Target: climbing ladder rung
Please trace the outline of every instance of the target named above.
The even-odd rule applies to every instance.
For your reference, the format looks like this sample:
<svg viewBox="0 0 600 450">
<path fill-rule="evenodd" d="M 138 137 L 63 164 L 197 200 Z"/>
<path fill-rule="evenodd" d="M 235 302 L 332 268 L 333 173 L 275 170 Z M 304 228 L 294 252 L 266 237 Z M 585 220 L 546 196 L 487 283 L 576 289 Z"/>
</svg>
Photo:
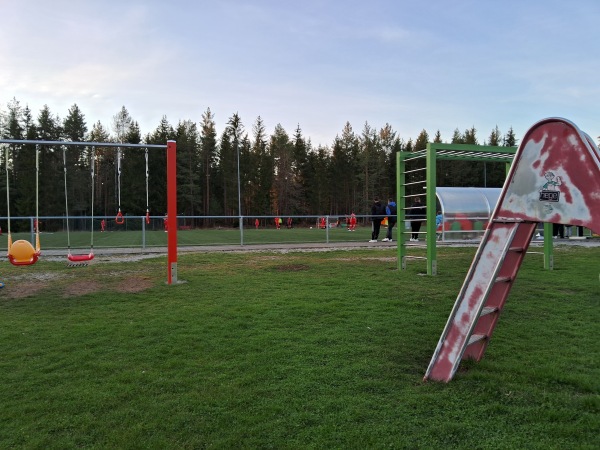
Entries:
<svg viewBox="0 0 600 450">
<path fill-rule="evenodd" d="M 514 252 L 518 252 L 518 253 L 526 251 L 525 250 L 525 248 L 521 246 L 517 247 L 511 247 L 510 246 L 509 251 Z"/>
<path fill-rule="evenodd" d="M 481 334 L 473 334 L 469 339 L 467 346 L 481 341 L 487 338 L 487 335 Z"/>
<path fill-rule="evenodd" d="M 417 172 L 424 171 L 426 170 L 426 167 L 422 167 L 424 168 L 421 168 L 410 170 L 403 172 L 406 174 Z"/>
</svg>

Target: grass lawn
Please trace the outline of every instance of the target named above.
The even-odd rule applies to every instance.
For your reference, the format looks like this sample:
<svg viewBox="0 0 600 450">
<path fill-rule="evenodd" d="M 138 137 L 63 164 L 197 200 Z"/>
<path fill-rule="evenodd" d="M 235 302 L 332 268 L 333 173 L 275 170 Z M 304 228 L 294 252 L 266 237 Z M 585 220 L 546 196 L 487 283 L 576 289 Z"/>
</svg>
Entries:
<svg viewBox="0 0 600 450">
<path fill-rule="evenodd" d="M 327 230 L 314 228 L 298 227 L 290 229 L 283 228 L 279 230 L 272 228 L 244 228 L 243 233 L 244 244 L 294 243 L 369 241 L 372 230 L 368 227 L 357 227 L 356 232 L 350 232 L 345 228 L 335 228 Z M 202 229 L 182 230 L 178 231 L 178 242 L 180 246 L 207 245 L 233 245 L 240 244 L 241 240 L 239 229 L 226 228 L 220 229 Z M 138 231 L 128 231 L 94 232 L 93 239 L 95 248 L 143 247 L 144 237 L 141 230 Z M 40 235 L 40 244 L 42 249 L 53 249 L 68 248 L 67 232 L 42 233 Z M 69 232 L 69 238 L 72 249 L 89 249 L 92 237 L 90 232 Z M 145 231 L 145 247 L 167 246 L 167 233 L 161 231 Z M 19 239 L 31 240 L 31 233 L 12 233 L 13 242 Z M 0 237 L 0 251 L 7 251 L 7 238 L 6 233 Z M 386 229 L 382 228 L 379 239 L 385 238 Z M 394 228 L 394 239 L 398 230 Z"/>
<path fill-rule="evenodd" d="M 44 260 L 26 268 L 2 264 L 0 299 L 0 448 L 413 448 L 458 448 L 597 449 L 600 445 L 600 317 L 599 248 L 555 248 L 555 271 L 544 271 L 540 258 L 528 254 L 482 362 L 463 362 L 454 380 L 448 384 L 421 381 L 476 249 L 472 248 L 439 248 L 439 277 L 424 276 L 425 262 L 412 262 L 405 272 L 396 271 L 395 248 L 309 252 L 208 253 L 179 255 L 178 278 L 187 283 L 166 286 L 166 257 L 131 262 L 98 260 L 88 267 L 68 268 L 65 264 Z"/>
</svg>

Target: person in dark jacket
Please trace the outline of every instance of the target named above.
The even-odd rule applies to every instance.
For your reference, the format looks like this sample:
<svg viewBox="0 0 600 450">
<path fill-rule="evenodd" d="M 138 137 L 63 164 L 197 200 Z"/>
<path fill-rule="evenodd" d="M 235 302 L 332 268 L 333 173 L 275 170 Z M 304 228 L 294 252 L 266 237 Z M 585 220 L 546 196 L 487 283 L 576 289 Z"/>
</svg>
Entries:
<svg viewBox="0 0 600 450">
<path fill-rule="evenodd" d="M 381 241 L 386 242 L 392 242 L 392 230 L 397 221 L 397 208 L 396 204 L 392 199 L 388 199 L 388 203 L 386 207 L 386 212 L 388 221 L 388 225 L 386 237 Z"/>
<path fill-rule="evenodd" d="M 422 221 L 426 216 L 425 211 L 425 207 L 422 203 L 420 197 L 415 197 L 414 201 L 411 206 L 408 212 L 407 217 L 410 221 L 411 225 L 411 236 L 410 241 L 414 242 L 418 242 L 419 238 L 419 234 L 422 222 Z"/>
<path fill-rule="evenodd" d="M 372 234 L 370 242 L 372 243 L 377 242 L 380 231 L 381 223 L 385 215 L 385 208 L 377 197 L 375 197 L 374 202 L 371 208 Z"/>
</svg>

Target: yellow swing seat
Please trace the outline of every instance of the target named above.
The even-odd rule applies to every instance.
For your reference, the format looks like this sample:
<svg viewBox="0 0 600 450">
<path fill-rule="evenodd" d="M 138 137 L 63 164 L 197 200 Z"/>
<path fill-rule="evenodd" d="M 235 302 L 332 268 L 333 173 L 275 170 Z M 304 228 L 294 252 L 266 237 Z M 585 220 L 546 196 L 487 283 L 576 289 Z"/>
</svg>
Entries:
<svg viewBox="0 0 600 450">
<path fill-rule="evenodd" d="M 38 247 L 37 251 L 30 242 L 26 240 L 18 240 L 11 244 L 9 242 L 8 257 L 10 262 L 14 265 L 31 265 L 36 263 L 41 253 Z"/>
</svg>

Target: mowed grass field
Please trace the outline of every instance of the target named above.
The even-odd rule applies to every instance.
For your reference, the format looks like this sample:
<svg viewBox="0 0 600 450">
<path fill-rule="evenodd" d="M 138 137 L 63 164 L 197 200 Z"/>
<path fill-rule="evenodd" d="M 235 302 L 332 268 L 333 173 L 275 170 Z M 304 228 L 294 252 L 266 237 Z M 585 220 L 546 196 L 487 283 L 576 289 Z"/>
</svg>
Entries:
<svg viewBox="0 0 600 450">
<path fill-rule="evenodd" d="M 265 252 L 181 254 L 177 274 L 185 283 L 166 286 L 166 257 L 138 260 L 98 258 L 89 267 L 69 268 L 66 264 L 42 259 L 34 266 L 16 268 L 3 261 L 0 279 L 6 285 L 0 292 L 0 448 L 442 448 L 597 449 L 600 445 L 600 315 L 599 248 L 556 248 L 554 271 L 544 271 L 539 255 L 527 255 L 483 361 L 463 363 L 454 380 L 448 384 L 421 381 L 476 249 L 472 248 L 439 249 L 439 276 L 427 277 L 423 260 L 410 263 L 407 271 L 398 272 L 394 248 L 312 252 Z"/>
<path fill-rule="evenodd" d="M 163 230 L 143 232 L 139 231 L 119 231 L 101 232 L 95 231 L 93 235 L 89 232 L 70 232 L 67 240 L 67 232 L 40 233 L 40 244 L 42 249 L 67 249 L 69 240 L 72 249 L 89 249 L 93 239 L 94 248 L 99 248 L 148 247 L 161 247 L 167 245 L 167 234 Z M 346 227 L 332 228 L 328 230 L 305 227 L 297 227 L 290 229 L 283 227 L 278 230 L 274 228 L 243 228 L 243 245 L 278 243 L 311 243 L 368 241 L 371 236 L 371 227 L 359 227 L 353 232 L 347 231 Z M 239 229 L 227 228 L 218 229 L 210 228 L 205 229 L 178 230 L 178 244 L 182 246 L 239 245 L 242 241 Z M 31 233 L 12 233 L 13 242 L 19 239 L 31 240 Z M 6 232 L 0 237 L 0 251 L 7 249 L 7 237 Z M 379 238 L 384 239 L 387 228 L 382 227 Z M 393 235 L 395 240 L 397 231 L 395 226 Z"/>
</svg>

